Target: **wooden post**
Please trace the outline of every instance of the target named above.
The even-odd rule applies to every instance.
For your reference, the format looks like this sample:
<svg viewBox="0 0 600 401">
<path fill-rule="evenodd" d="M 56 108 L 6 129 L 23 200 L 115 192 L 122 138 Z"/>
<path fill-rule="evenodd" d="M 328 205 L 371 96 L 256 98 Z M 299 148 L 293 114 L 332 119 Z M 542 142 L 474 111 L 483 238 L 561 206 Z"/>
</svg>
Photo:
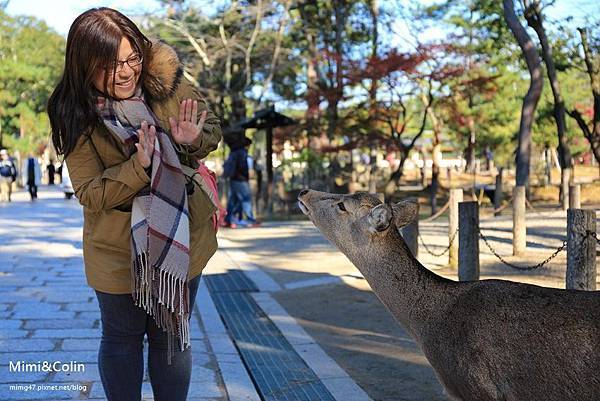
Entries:
<svg viewBox="0 0 600 401">
<path fill-rule="evenodd" d="M 273 212 L 273 166 L 272 162 L 273 150 L 273 131 L 272 127 L 268 127 L 266 131 L 266 158 L 267 180 L 267 189 L 266 194 L 267 198 L 266 202 L 267 210 L 267 215 L 271 216 Z"/>
<path fill-rule="evenodd" d="M 376 180 L 375 180 L 373 172 L 371 172 L 369 176 L 369 192 L 372 193 L 376 193 L 377 188 L 376 185 Z"/>
<path fill-rule="evenodd" d="M 418 258 L 418 239 L 419 227 L 418 220 L 419 222 L 418 215 L 419 215 L 418 211 L 419 209 L 417 199 L 413 199 L 417 204 L 417 218 L 407 225 L 402 228 L 402 235 L 405 242 L 415 258 Z"/>
<path fill-rule="evenodd" d="M 439 186 L 439 166 L 436 164 L 432 164 L 432 175 L 430 191 L 431 216 L 437 212 L 437 194 Z"/>
<path fill-rule="evenodd" d="M 552 159 L 551 152 L 549 147 L 546 147 L 544 151 L 544 165 L 545 169 L 544 180 L 544 186 L 547 186 L 552 184 L 552 174 L 551 176 L 552 168 Z"/>
<path fill-rule="evenodd" d="M 377 169 L 377 150 L 371 149 L 369 166 L 368 168 L 369 174 L 369 178 L 368 185 L 370 193 L 377 193 L 377 183 L 376 179 L 377 173 L 376 175 Z"/>
<path fill-rule="evenodd" d="M 526 247 L 526 223 L 525 219 L 526 207 L 526 194 L 524 186 L 515 186 L 513 190 L 513 255 L 521 255 L 525 253 Z"/>
<path fill-rule="evenodd" d="M 569 205 L 569 189 L 571 170 L 570 168 L 563 168 L 561 171 L 561 184 L 560 199 L 563 210 L 567 210 Z"/>
<path fill-rule="evenodd" d="M 504 168 L 500 167 L 496 176 L 495 184 L 494 201 L 494 209 L 498 209 L 501 207 L 503 198 L 503 185 L 502 187 L 503 179 L 503 172 Z M 498 212 L 494 212 L 494 216 L 501 216 L 501 211 L 496 211 Z"/>
<path fill-rule="evenodd" d="M 427 175 L 427 158 L 426 153 L 424 149 L 420 149 L 422 150 L 420 151 L 423 161 L 423 165 L 421 171 L 421 183 L 424 189 L 425 188 L 426 188 L 428 184 Z"/>
<path fill-rule="evenodd" d="M 569 190 L 569 208 L 572 209 L 580 209 L 581 207 L 581 185 L 570 185 Z"/>
<path fill-rule="evenodd" d="M 478 204 L 475 200 L 470 202 L 463 202 L 459 203 L 459 246 L 458 271 L 459 281 L 470 281 L 479 280 L 479 223 Z"/>
<path fill-rule="evenodd" d="M 449 254 L 449 260 L 448 264 L 453 268 L 457 268 L 458 266 L 459 243 L 458 234 L 454 235 L 457 229 L 459 225 L 459 203 L 463 201 L 463 189 L 450 189 L 449 210 L 449 223 L 448 230 L 449 242 L 454 237 L 454 242 L 450 245 Z"/>
<path fill-rule="evenodd" d="M 567 212 L 567 261 L 566 288 L 569 289 L 596 291 L 596 278 L 597 274 L 596 259 L 596 251 L 597 241 L 588 232 L 596 232 L 595 210 L 569 209 Z"/>
</svg>

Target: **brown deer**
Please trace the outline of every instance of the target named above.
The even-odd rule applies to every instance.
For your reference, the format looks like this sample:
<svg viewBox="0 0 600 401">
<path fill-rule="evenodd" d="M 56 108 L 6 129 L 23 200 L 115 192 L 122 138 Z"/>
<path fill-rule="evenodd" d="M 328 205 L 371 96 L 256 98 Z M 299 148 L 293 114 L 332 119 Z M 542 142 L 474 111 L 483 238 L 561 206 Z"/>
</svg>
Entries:
<svg viewBox="0 0 600 401">
<path fill-rule="evenodd" d="M 419 345 L 451 399 L 465 401 L 569 401 L 600 400 L 600 292 L 553 289 L 502 280 L 487 280 L 467 282 L 457 282 L 440 277 L 427 269 L 413 257 L 397 230 L 417 217 L 416 203 L 405 201 L 391 205 L 383 204 L 373 195 L 362 193 L 343 195 L 304 190 L 299 195 L 299 206 L 326 238 L 339 248 L 362 273 L 374 292 L 399 323 L 403 325 Z"/>
</svg>

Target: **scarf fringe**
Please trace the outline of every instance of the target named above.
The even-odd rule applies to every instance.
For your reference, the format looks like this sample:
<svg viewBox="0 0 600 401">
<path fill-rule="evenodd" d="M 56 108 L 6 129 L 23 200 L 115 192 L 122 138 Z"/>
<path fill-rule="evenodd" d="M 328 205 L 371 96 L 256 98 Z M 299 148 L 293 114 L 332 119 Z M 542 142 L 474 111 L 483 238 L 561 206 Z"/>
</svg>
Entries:
<svg viewBox="0 0 600 401">
<path fill-rule="evenodd" d="M 150 265 L 147 251 L 135 256 L 132 272 L 133 296 L 135 305 L 141 307 L 155 319 L 157 326 L 167 332 L 168 348 L 168 362 L 170 366 L 175 344 L 172 337 L 178 337 L 181 352 L 191 346 L 189 323 L 190 314 L 189 307 L 189 290 L 186 278 L 178 277 L 168 270 L 168 266 L 161 270 L 155 268 Z"/>
</svg>

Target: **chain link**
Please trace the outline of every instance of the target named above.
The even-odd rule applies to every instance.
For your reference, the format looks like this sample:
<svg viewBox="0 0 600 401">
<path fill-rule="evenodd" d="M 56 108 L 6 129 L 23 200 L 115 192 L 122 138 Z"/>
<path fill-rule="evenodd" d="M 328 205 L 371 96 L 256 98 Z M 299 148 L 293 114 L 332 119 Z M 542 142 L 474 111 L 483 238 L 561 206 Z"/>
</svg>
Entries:
<svg viewBox="0 0 600 401">
<path fill-rule="evenodd" d="M 438 257 L 442 256 L 448 252 L 452 245 L 458 233 L 458 227 L 450 238 L 449 243 L 449 245 L 440 253 L 433 252 L 427 245 L 419 232 L 418 237 L 421 243 L 424 247 L 427 252 L 432 255 Z"/>
<path fill-rule="evenodd" d="M 497 258 L 504 264 L 510 267 L 518 270 L 527 271 L 537 269 L 544 266 L 557 256 L 559 253 L 565 249 L 567 245 L 567 241 L 563 240 L 562 244 L 556 249 L 556 251 L 547 258 L 541 262 L 534 265 L 521 266 L 511 263 L 507 261 L 493 249 L 487 238 L 483 234 L 478 228 L 479 235 L 493 255 Z"/>
<path fill-rule="evenodd" d="M 478 229 L 479 236 L 484 242 L 492 254 L 504 264 L 510 267 L 518 270 L 527 271 L 534 270 L 544 266 L 552 260 L 567 247 L 567 240 L 563 240 L 562 244 L 548 257 L 542 261 L 534 265 L 520 266 L 507 261 L 493 248 L 485 235 Z M 449 240 L 449 245 L 440 253 L 433 252 L 426 244 L 420 233 L 418 235 L 419 240 L 427 252 L 432 255 L 438 257 L 442 256 L 448 252 L 457 236 L 458 232 L 458 227 Z M 600 240 L 596 232 L 588 230 L 585 235 L 593 237 L 600 247 Z"/>
</svg>

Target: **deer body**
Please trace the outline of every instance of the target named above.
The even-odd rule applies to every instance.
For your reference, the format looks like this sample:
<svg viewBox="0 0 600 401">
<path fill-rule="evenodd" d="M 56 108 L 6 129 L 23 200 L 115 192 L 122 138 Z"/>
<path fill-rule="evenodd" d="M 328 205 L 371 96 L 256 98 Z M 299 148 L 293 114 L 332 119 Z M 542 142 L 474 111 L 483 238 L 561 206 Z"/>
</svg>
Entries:
<svg viewBox="0 0 600 401">
<path fill-rule="evenodd" d="M 367 194 L 337 195 L 314 191 L 302 191 L 299 197 L 301 208 L 330 241 L 339 248 L 362 273 L 374 292 L 399 323 L 405 327 L 421 348 L 452 400 L 503 401 L 535 401 L 600 400 L 600 292 L 561 290 L 499 280 L 457 282 L 445 279 L 428 270 L 412 256 L 397 229 L 414 218 L 416 209 L 406 201 L 392 206 L 382 205 L 376 197 Z"/>
</svg>

